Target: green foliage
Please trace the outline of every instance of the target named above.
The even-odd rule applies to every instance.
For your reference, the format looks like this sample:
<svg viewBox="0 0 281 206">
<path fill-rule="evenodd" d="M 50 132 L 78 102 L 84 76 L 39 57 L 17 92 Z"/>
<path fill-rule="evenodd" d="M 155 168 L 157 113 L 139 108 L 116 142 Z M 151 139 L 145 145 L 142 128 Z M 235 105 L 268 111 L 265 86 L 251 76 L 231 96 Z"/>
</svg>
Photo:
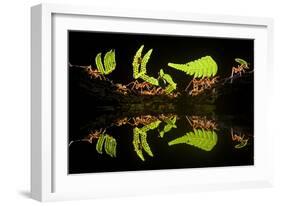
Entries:
<svg viewBox="0 0 281 206">
<path fill-rule="evenodd" d="M 134 79 L 138 79 L 141 75 L 146 73 L 146 71 L 143 73 L 142 74 L 139 70 L 140 64 L 142 53 L 142 51 L 144 47 L 144 45 L 142 45 L 138 50 L 135 55 L 133 61 L 132 66 L 133 64 L 133 75 Z"/>
<path fill-rule="evenodd" d="M 177 128 L 176 122 L 177 120 L 177 116 L 174 116 L 169 118 L 166 120 L 163 121 L 166 123 L 166 124 L 163 129 L 163 130 L 160 131 L 159 134 L 161 138 L 163 138 L 166 132 L 167 134 L 171 129 L 176 128 Z"/>
<path fill-rule="evenodd" d="M 211 77 L 216 75 L 218 68 L 217 64 L 216 63 L 211 56 L 206 56 L 197 60 L 189 62 L 185 64 L 182 64 L 168 63 L 168 67 L 169 66 L 173 68 L 184 72 L 188 75 L 194 75 L 194 78 L 207 77 Z"/>
<path fill-rule="evenodd" d="M 116 146 L 117 144 L 115 139 L 111 136 L 107 135 L 106 137 L 105 144 L 105 149 L 106 153 L 112 157 L 116 157 Z"/>
<path fill-rule="evenodd" d="M 216 144 L 217 142 L 217 136 L 216 132 L 208 130 L 194 129 L 194 131 L 193 132 L 189 132 L 187 133 L 183 136 L 169 142 L 168 145 L 170 146 L 183 143 L 191 145 L 199 148 L 206 151 L 211 151 Z"/>
<path fill-rule="evenodd" d="M 104 60 L 104 64 L 103 66 L 102 60 L 101 53 L 98 53 L 96 56 L 95 60 L 98 71 L 103 75 L 107 75 L 111 73 L 116 67 L 115 55 L 115 51 L 113 50 L 111 50 L 105 54 Z"/>
<path fill-rule="evenodd" d="M 140 131 L 140 135 L 141 139 L 142 147 L 147 154 L 152 157 L 153 157 L 153 154 L 147 141 L 147 133 L 145 132 Z"/>
<path fill-rule="evenodd" d="M 153 77 L 151 77 L 145 74 L 142 75 L 138 78 L 140 78 L 146 82 L 150 83 L 150 84 L 158 86 L 159 85 L 158 80 Z"/>
<path fill-rule="evenodd" d="M 239 144 L 235 145 L 236 150 L 237 149 L 240 149 L 246 146 L 248 142 L 248 139 L 245 139 L 241 140 L 241 142 Z"/>
<path fill-rule="evenodd" d="M 140 72 L 142 74 L 146 74 L 146 66 L 150 58 L 151 54 L 153 50 L 154 49 L 150 49 L 144 56 L 141 61 Z"/>
<path fill-rule="evenodd" d="M 102 74 L 105 74 L 104 68 L 102 62 L 101 53 L 98 53 L 96 56 L 95 60 L 98 71 Z"/>
<path fill-rule="evenodd" d="M 235 61 L 241 65 L 243 65 L 247 67 L 248 67 L 248 62 L 240 58 L 235 58 Z"/>
<path fill-rule="evenodd" d="M 147 141 L 147 133 L 149 130 L 153 130 L 157 128 L 160 125 L 161 121 L 159 120 L 157 120 L 141 128 L 134 128 L 133 133 L 133 143 L 134 149 L 137 154 L 142 161 L 145 161 L 142 150 L 144 150 L 149 156 L 153 157 L 153 154 Z"/>
<path fill-rule="evenodd" d="M 104 58 L 105 72 L 106 75 L 111 73 L 116 67 L 115 55 L 115 51 L 114 50 L 110 50 L 110 51 L 106 53 Z"/>
<path fill-rule="evenodd" d="M 161 69 L 160 72 L 160 78 L 163 78 L 168 84 L 169 85 L 165 88 L 165 92 L 168 94 L 175 90 L 177 86 L 177 84 L 173 81 L 172 77 L 168 74 L 164 73 L 163 69 Z"/>
<path fill-rule="evenodd" d="M 103 152 L 103 145 L 106 153 L 112 157 L 116 157 L 116 148 L 117 144 L 115 139 L 111 136 L 107 134 L 101 134 L 101 135 L 98 140 L 96 144 L 96 151 L 100 154 L 104 153 Z"/>
<path fill-rule="evenodd" d="M 134 149 L 139 158 L 143 161 L 145 161 L 142 151 L 142 147 L 140 137 L 139 139 L 140 131 L 139 133 L 139 128 L 135 127 L 137 128 L 134 128 L 133 133 L 133 143 Z"/>
<path fill-rule="evenodd" d="M 146 125 L 140 129 L 142 131 L 140 132 L 145 132 L 145 133 L 149 131 L 149 130 L 153 130 L 159 127 L 159 126 L 161 122 L 160 120 L 157 120 L 153 122 L 147 125 Z"/>
<path fill-rule="evenodd" d="M 107 137 L 103 134 L 102 133 L 98 139 L 97 143 L 96 144 L 96 151 L 101 154 L 102 154 L 103 145 L 105 140 L 105 137 Z"/>
<path fill-rule="evenodd" d="M 150 84 L 158 86 L 158 80 L 154 78 L 149 76 L 146 74 L 147 70 L 146 66 L 150 58 L 153 49 L 151 49 L 145 54 L 143 58 L 142 57 L 142 51 L 144 47 L 144 45 L 142 45 L 138 50 L 135 55 L 133 61 L 132 65 L 133 67 L 133 75 L 134 79 L 136 79 L 140 78 L 146 82 L 150 83 Z"/>
</svg>

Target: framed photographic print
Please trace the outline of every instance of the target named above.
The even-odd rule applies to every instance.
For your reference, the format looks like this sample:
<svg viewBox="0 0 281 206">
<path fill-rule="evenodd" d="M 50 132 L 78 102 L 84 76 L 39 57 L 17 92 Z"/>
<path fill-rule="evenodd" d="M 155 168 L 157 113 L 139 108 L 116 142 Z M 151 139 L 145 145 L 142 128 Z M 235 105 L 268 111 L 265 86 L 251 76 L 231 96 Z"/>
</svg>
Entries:
<svg viewBox="0 0 281 206">
<path fill-rule="evenodd" d="M 41 201 L 67 199 L 75 199 L 166 192 L 190 191 L 267 186 L 272 185 L 272 138 L 268 132 L 266 111 L 270 103 L 265 96 L 271 84 L 268 77 L 272 72 L 272 20 L 267 18 L 200 15 L 181 13 L 168 13 L 141 11 L 114 10 L 107 8 L 95 8 L 45 4 L 32 7 L 32 152 L 31 156 L 32 168 L 31 194 L 33 198 Z"/>
</svg>

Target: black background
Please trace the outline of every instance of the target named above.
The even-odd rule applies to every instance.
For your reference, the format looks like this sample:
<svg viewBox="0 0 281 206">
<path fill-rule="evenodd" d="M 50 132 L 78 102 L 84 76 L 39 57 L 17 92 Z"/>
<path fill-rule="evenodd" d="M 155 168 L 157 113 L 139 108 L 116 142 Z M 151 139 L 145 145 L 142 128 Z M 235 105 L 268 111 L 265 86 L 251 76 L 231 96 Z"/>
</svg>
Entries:
<svg viewBox="0 0 281 206">
<path fill-rule="evenodd" d="M 250 67 L 254 68 L 254 40 L 244 39 L 214 38 L 183 36 L 113 33 L 69 31 L 68 38 L 69 63 L 76 65 L 91 65 L 95 67 L 94 57 L 100 52 L 104 54 L 111 49 L 115 49 L 117 66 L 115 71 L 107 77 L 117 83 L 121 83 L 126 84 L 133 81 L 132 72 L 132 63 L 134 55 L 141 45 L 144 45 L 143 56 L 149 49 L 153 48 L 153 52 L 147 65 L 147 71 L 148 75 L 157 78 L 158 72 L 162 67 L 166 73 L 170 74 L 178 85 L 178 89 L 182 90 L 192 78 L 179 71 L 173 69 L 167 66 L 168 62 L 177 63 L 185 63 L 195 60 L 204 56 L 209 55 L 218 63 L 218 75 L 223 78 L 230 75 L 232 67 L 238 64 L 233 60 L 238 57 L 244 59 L 250 63 Z M 69 148 L 69 173 L 85 173 L 111 171 L 146 170 L 149 169 L 168 169 L 198 167 L 227 166 L 238 165 L 249 165 L 253 164 L 253 141 L 248 147 L 243 150 L 235 150 L 228 128 L 221 129 L 218 133 L 219 137 L 218 142 L 214 149 L 210 152 L 206 152 L 194 147 L 186 145 L 179 145 L 167 148 L 167 142 L 186 133 L 185 121 L 179 120 L 179 130 L 170 133 L 166 138 L 160 139 L 157 135 L 157 131 L 151 131 L 150 134 L 153 138 L 148 138 L 148 142 L 155 155 L 152 159 L 146 154 L 146 161 L 142 162 L 135 153 L 132 143 L 132 131 L 130 127 L 126 126 L 118 128 L 113 128 L 107 131 L 117 139 L 117 158 L 112 158 L 105 154 L 99 155 L 95 149 L 95 143 L 91 144 L 84 142 L 77 143 Z M 253 82 L 246 87 L 241 87 L 241 91 L 234 94 L 235 98 L 223 97 L 217 101 L 217 105 L 216 115 L 221 116 L 220 123 L 224 126 L 225 115 L 231 115 L 235 120 L 228 122 L 227 127 L 233 126 L 253 133 Z M 76 127 L 78 131 L 83 121 L 83 115 L 77 115 L 79 108 L 69 108 L 69 126 Z M 73 136 L 71 128 L 69 134 L 69 139 Z M 83 108 L 83 103 L 76 100 Z"/>
</svg>

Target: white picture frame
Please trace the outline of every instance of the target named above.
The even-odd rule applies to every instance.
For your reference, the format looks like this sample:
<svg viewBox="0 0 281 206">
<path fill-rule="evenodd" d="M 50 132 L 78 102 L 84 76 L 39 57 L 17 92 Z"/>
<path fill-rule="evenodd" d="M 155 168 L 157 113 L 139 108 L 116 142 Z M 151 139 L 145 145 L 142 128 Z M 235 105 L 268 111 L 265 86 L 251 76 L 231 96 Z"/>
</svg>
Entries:
<svg viewBox="0 0 281 206">
<path fill-rule="evenodd" d="M 91 198 L 141 194 L 198 191 L 252 187 L 265 187 L 273 185 L 273 137 L 269 132 L 267 110 L 270 106 L 270 101 L 264 97 L 267 89 L 263 86 L 266 81 L 267 88 L 272 86 L 268 76 L 273 74 L 273 20 L 268 18 L 231 16 L 193 14 L 172 12 L 128 10 L 124 9 L 100 8 L 51 4 L 41 4 L 31 8 L 31 54 L 32 78 L 31 92 L 32 96 L 31 105 L 32 110 L 31 121 L 32 125 L 31 134 L 31 197 L 37 200 L 44 201 Z M 174 32 L 190 32 L 185 29 L 192 26 L 192 35 L 221 37 L 254 38 L 255 42 L 255 165 L 250 167 L 246 166 L 239 167 L 167 170 L 156 171 L 122 172 L 78 175 L 71 176 L 67 175 L 66 146 L 66 138 L 67 112 L 65 102 L 67 94 L 65 92 L 67 88 L 65 70 L 61 68 L 67 65 L 65 33 L 68 29 L 87 30 L 127 31 L 138 33 L 146 31 L 166 33 L 172 33 L 165 29 L 165 24 L 174 27 Z M 138 29 L 144 24 L 147 29 Z M 139 23 L 139 26 L 132 26 Z"/>
</svg>

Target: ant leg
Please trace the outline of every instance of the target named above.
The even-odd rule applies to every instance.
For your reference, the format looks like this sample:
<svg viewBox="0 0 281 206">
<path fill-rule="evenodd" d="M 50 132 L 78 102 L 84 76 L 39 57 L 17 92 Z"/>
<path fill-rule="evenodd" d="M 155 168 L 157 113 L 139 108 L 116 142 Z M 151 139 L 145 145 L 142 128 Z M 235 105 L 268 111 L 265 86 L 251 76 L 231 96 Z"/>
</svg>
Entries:
<svg viewBox="0 0 281 206">
<path fill-rule="evenodd" d="M 189 83 L 185 89 L 186 93 L 187 91 L 193 82 L 194 80 L 193 78 Z"/>
<path fill-rule="evenodd" d="M 232 72 L 230 78 L 231 78 L 230 82 L 232 85 L 233 81 L 233 77 L 235 69 L 235 67 L 232 67 Z"/>
<path fill-rule="evenodd" d="M 193 127 L 191 122 L 188 116 L 187 115 L 185 116 L 191 127 L 192 126 Z"/>
<path fill-rule="evenodd" d="M 234 138 L 233 129 L 232 127 L 231 130 L 231 135 L 233 142 L 235 139 Z"/>
</svg>

